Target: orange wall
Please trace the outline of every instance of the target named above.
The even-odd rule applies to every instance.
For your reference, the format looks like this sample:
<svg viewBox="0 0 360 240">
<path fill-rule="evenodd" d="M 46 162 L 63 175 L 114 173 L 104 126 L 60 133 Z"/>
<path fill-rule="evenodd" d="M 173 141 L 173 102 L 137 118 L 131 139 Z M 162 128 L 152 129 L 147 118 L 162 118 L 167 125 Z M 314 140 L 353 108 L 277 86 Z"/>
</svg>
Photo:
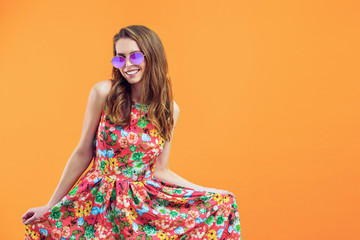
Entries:
<svg viewBox="0 0 360 240">
<path fill-rule="evenodd" d="M 181 112 L 173 143 L 169 164 L 172 170 L 190 181 L 203 186 L 229 190 L 237 196 L 243 240 L 278 240 L 359 239 L 360 170 L 359 59 L 360 54 L 359 5 L 358 1 L 280 1 L 276 0 L 260 1 L 249 0 L 197 1 L 48 1 L 2 0 L 0 4 L 0 81 L 2 166 L 0 170 L 0 231 L 1 239 L 23 239 L 24 234 L 21 216 L 28 208 L 39 206 L 47 203 L 56 187 L 66 163 L 79 140 L 88 96 L 91 88 L 97 82 L 111 77 L 112 37 L 122 27 L 132 24 L 143 24 L 157 32 L 164 44 L 168 58 L 175 99 L 180 107 Z"/>
</svg>

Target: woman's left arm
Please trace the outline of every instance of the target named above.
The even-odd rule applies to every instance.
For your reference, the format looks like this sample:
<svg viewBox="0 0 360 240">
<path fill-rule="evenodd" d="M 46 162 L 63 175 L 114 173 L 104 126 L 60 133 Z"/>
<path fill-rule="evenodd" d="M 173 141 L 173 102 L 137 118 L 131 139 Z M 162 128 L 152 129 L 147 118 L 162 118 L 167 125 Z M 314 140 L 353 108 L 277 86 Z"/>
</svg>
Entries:
<svg viewBox="0 0 360 240">
<path fill-rule="evenodd" d="M 235 195 L 229 191 L 212 188 L 208 188 L 201 186 L 195 184 L 190 182 L 171 171 L 168 166 L 168 159 L 170 154 L 171 142 L 173 135 L 178 119 L 180 111 L 179 106 L 174 102 L 174 126 L 172 130 L 170 140 L 165 142 L 165 145 L 163 150 L 156 162 L 153 175 L 157 179 L 166 182 L 190 188 L 197 190 L 206 191 L 222 194 L 229 194 L 233 196 Z"/>
</svg>

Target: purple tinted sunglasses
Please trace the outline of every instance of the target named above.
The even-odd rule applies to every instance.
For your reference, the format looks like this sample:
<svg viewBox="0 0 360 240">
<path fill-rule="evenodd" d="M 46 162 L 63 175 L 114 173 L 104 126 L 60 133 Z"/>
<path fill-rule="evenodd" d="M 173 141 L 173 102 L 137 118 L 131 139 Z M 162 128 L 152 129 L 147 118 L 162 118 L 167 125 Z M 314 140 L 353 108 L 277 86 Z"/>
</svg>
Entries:
<svg viewBox="0 0 360 240">
<path fill-rule="evenodd" d="M 144 57 L 145 55 L 140 52 L 135 52 L 131 54 L 129 58 L 130 62 L 136 65 L 140 64 L 144 61 Z M 116 56 L 112 58 L 112 63 L 115 68 L 119 68 L 123 67 L 126 61 L 126 58 L 121 56 Z"/>
</svg>

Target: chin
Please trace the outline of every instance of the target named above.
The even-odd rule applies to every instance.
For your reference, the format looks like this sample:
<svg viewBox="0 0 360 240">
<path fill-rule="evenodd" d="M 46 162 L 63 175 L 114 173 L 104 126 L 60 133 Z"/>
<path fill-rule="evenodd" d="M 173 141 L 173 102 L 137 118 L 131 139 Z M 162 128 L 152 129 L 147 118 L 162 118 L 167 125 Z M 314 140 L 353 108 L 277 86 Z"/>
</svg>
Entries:
<svg viewBox="0 0 360 240">
<path fill-rule="evenodd" d="M 129 82 L 128 83 L 132 85 L 132 84 L 136 84 L 141 82 L 141 79 L 125 79 Z"/>
</svg>

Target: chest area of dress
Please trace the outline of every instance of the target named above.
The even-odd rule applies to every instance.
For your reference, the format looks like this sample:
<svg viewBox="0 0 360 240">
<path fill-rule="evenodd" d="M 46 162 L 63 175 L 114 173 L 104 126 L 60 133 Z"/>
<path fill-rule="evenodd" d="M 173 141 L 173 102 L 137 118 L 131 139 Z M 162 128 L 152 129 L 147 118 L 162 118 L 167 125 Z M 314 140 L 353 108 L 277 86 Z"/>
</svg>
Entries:
<svg viewBox="0 0 360 240">
<path fill-rule="evenodd" d="M 110 117 L 103 111 L 100 121 L 97 136 L 97 148 L 100 150 L 106 150 L 109 158 L 115 155 L 125 156 L 130 155 L 132 159 L 137 156 L 142 158 L 147 156 L 148 157 L 153 158 L 157 156 L 162 152 L 165 142 L 154 125 L 150 121 L 146 113 L 141 113 L 137 108 L 131 108 L 131 120 L 129 125 L 124 127 L 116 126 Z"/>
</svg>

